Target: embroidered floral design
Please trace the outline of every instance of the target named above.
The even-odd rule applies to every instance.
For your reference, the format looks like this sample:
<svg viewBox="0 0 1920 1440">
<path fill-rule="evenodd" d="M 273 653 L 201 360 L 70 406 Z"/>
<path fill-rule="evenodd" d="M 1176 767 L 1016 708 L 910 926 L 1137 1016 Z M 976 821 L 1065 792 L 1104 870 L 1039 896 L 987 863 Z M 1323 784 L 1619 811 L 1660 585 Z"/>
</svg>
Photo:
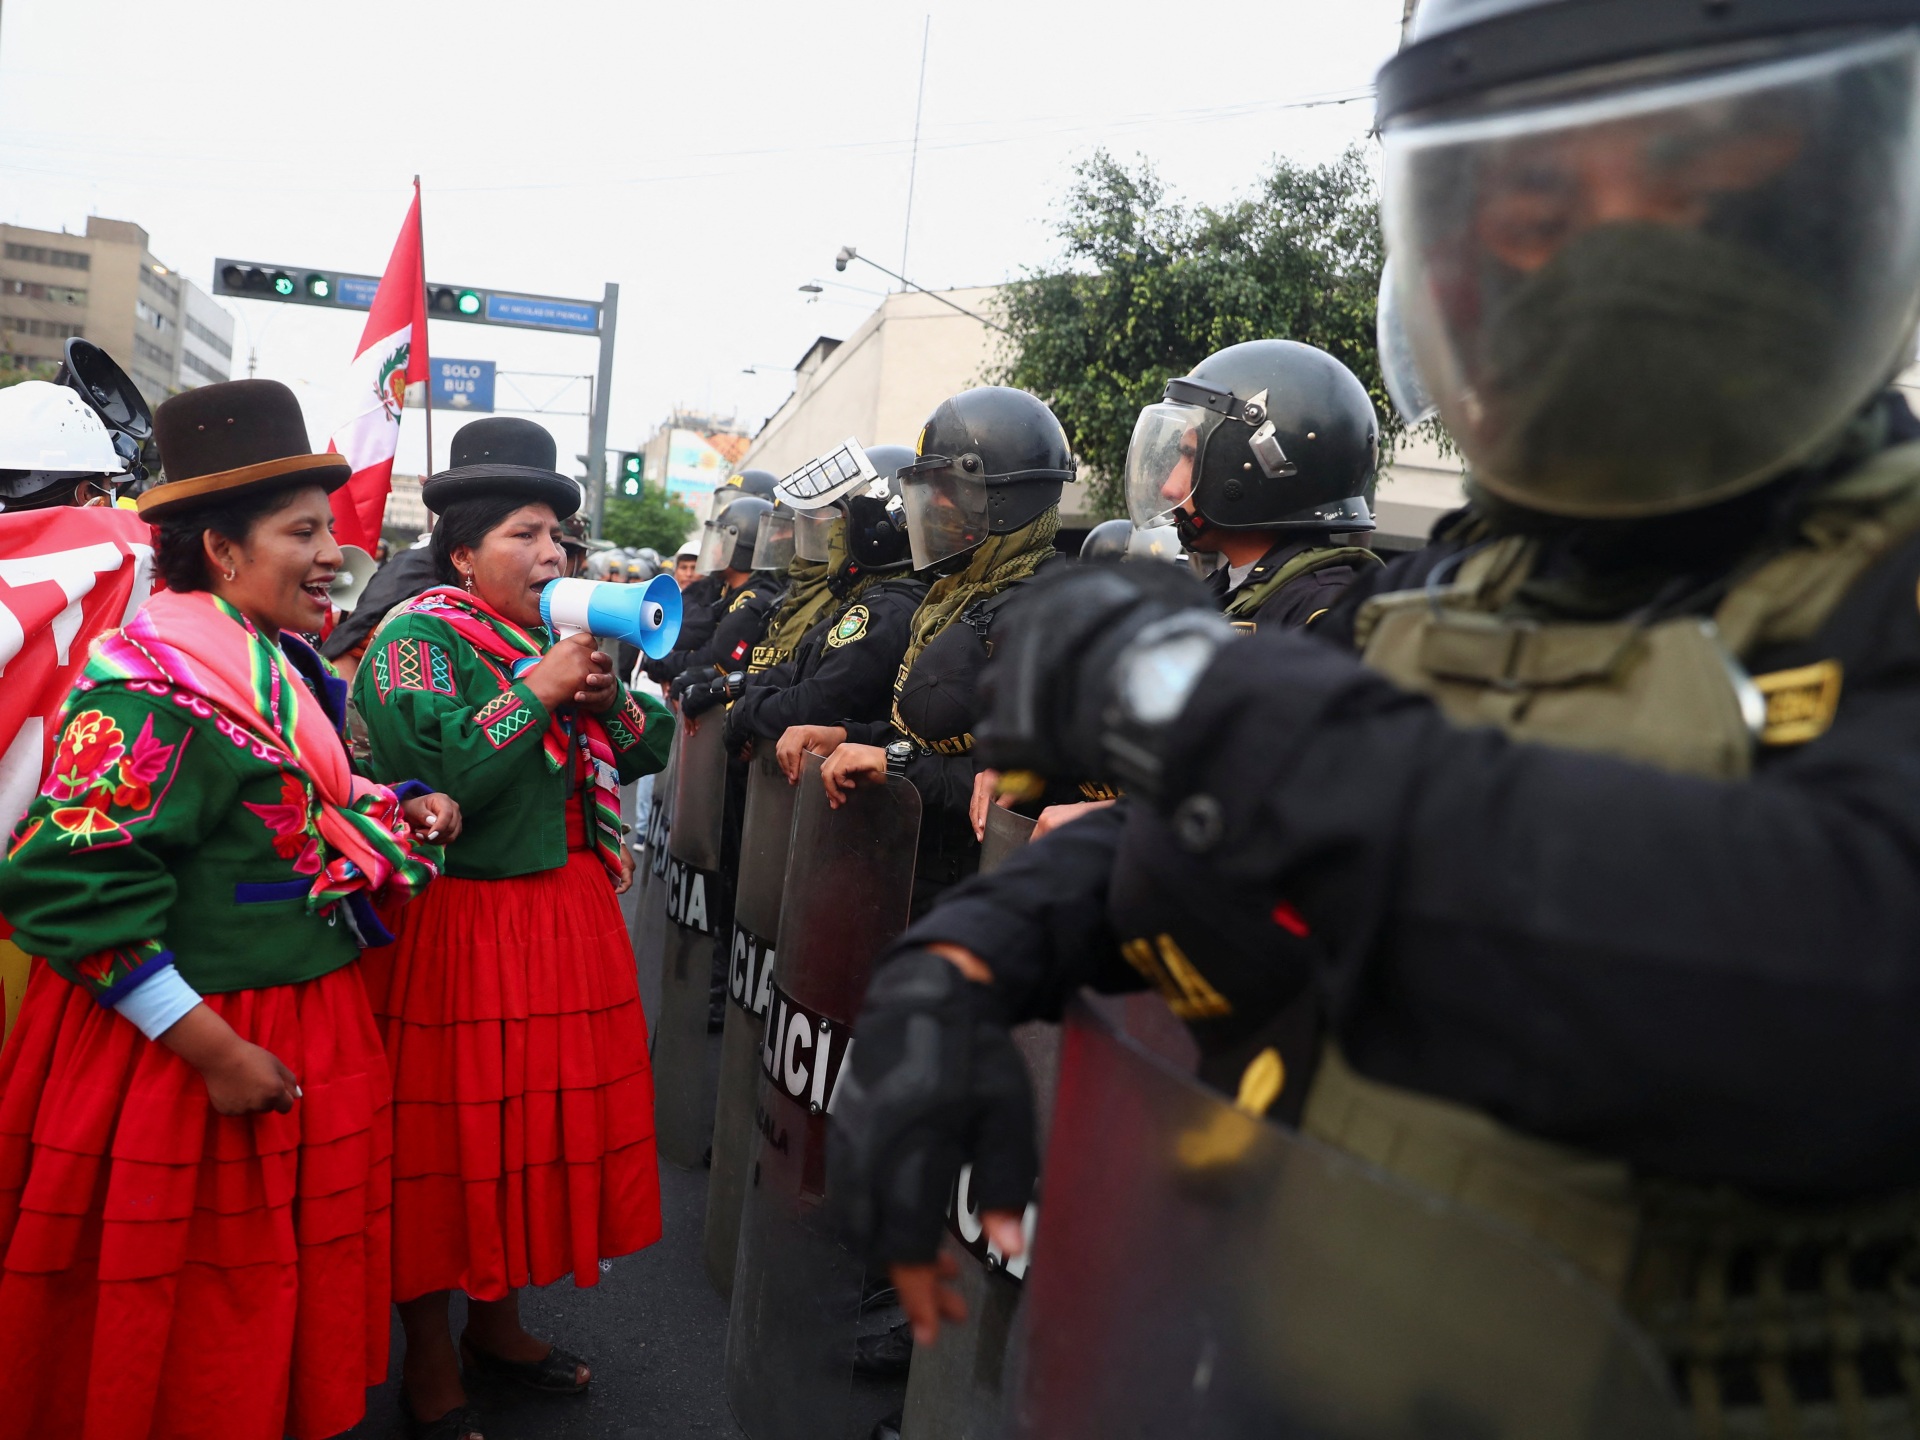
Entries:
<svg viewBox="0 0 1920 1440">
<path fill-rule="evenodd" d="M 284 773 L 281 778 L 281 800 L 276 804 L 244 803 L 246 808 L 260 818 L 274 836 L 273 845 L 276 855 L 293 862 L 295 874 L 315 875 L 322 869 L 319 845 L 311 824 L 311 799 L 306 785 L 299 777 Z"/>
<path fill-rule="evenodd" d="M 49 818 L 70 844 L 91 846 L 106 838 L 127 839 L 125 828 L 104 812 L 111 801 L 111 793 L 103 787 L 88 793 L 81 805 L 57 807 L 50 812 Z"/>
<path fill-rule="evenodd" d="M 105 1005 L 113 1005 L 151 971 L 168 962 L 172 956 L 157 939 L 109 947 L 85 956 L 74 962 L 74 971 L 96 1000 Z"/>
<path fill-rule="evenodd" d="M 153 733 L 153 719 L 148 715 L 130 751 L 119 763 L 118 781 L 112 793 L 113 803 L 123 808 L 142 810 L 152 803 L 152 784 L 159 779 L 175 752 L 176 746 L 161 743 Z"/>
<path fill-rule="evenodd" d="M 50 772 L 42 793 L 54 799 L 70 800 L 78 798 L 94 787 L 125 754 L 124 735 L 118 724 L 100 710 L 87 710 L 73 717 L 62 734 Z"/>
<path fill-rule="evenodd" d="M 9 860 L 29 843 L 43 826 L 43 821 L 39 818 L 35 817 L 27 820 L 16 833 L 8 852 Z"/>
</svg>

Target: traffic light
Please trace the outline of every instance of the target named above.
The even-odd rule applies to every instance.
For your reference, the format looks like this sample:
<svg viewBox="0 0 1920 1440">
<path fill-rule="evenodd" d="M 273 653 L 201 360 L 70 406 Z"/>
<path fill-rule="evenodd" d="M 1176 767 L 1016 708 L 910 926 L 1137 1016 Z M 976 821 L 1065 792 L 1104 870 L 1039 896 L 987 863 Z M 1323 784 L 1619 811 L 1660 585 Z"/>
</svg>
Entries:
<svg viewBox="0 0 1920 1440">
<path fill-rule="evenodd" d="M 442 318 L 459 319 L 479 319 L 483 308 L 483 300 L 481 294 L 475 290 L 452 287 L 436 287 L 430 295 L 430 308 L 433 314 Z"/>
<path fill-rule="evenodd" d="M 308 296 L 315 300 L 324 302 L 330 300 L 333 290 L 332 280 L 327 276 L 319 273 L 310 273 L 305 278 L 304 284 Z"/>
<path fill-rule="evenodd" d="M 332 306 L 338 304 L 338 284 L 334 275 L 324 272 L 293 272 L 285 268 L 222 261 L 216 267 L 214 293 L 240 297 Z"/>
<path fill-rule="evenodd" d="M 644 482 L 644 455 L 633 452 L 620 452 L 618 468 L 622 494 L 635 498 L 642 493 Z"/>
</svg>

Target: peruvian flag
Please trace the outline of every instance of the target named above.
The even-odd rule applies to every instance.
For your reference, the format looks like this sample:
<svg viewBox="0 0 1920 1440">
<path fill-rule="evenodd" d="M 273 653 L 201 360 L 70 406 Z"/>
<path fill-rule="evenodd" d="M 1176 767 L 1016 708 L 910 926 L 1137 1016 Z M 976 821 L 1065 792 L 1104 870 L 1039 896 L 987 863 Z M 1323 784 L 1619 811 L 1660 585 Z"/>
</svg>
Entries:
<svg viewBox="0 0 1920 1440">
<path fill-rule="evenodd" d="M 416 178 L 414 199 L 374 298 L 349 377 L 348 418 L 333 431 L 328 449 L 348 459 L 354 471 L 347 485 L 334 492 L 331 499 L 338 543 L 355 545 L 371 553 L 379 542 L 407 385 L 429 379 L 420 189 Z"/>
</svg>

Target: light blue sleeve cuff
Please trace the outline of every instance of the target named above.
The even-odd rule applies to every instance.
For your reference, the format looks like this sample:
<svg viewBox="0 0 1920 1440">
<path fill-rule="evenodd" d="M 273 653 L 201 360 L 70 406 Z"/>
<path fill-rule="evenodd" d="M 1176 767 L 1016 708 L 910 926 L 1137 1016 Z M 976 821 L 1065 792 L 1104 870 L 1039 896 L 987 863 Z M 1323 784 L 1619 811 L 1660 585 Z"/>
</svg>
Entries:
<svg viewBox="0 0 1920 1440">
<path fill-rule="evenodd" d="M 155 970 L 112 1007 L 132 1023 L 150 1040 L 157 1039 L 201 1002 L 201 996 L 181 976 L 172 963 Z"/>
</svg>

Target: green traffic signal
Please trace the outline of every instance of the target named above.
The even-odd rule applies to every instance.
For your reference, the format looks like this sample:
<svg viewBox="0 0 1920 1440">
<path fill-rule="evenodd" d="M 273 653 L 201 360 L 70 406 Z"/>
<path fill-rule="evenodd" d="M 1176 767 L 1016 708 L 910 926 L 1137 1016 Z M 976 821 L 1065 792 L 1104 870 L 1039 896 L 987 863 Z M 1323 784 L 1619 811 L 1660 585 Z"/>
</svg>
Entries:
<svg viewBox="0 0 1920 1440">
<path fill-rule="evenodd" d="M 305 280 L 305 287 L 309 296 L 316 300 L 327 300 L 333 295 L 330 279 L 323 274 L 308 274 Z"/>
<path fill-rule="evenodd" d="M 276 272 L 272 277 L 272 287 L 276 294 L 286 298 L 294 294 L 295 287 L 293 279 L 284 272 Z"/>
<path fill-rule="evenodd" d="M 481 308 L 481 298 L 478 293 L 470 290 L 460 292 L 457 303 L 458 309 L 461 314 L 471 316 L 477 314 Z"/>
</svg>

